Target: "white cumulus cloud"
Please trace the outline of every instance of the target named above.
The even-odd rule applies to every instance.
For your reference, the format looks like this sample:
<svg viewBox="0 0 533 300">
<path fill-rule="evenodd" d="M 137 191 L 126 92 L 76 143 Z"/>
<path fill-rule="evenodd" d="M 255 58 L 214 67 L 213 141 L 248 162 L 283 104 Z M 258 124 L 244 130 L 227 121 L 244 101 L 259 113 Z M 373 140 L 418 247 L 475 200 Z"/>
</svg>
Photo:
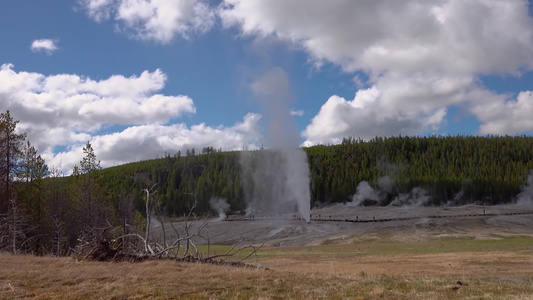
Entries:
<svg viewBox="0 0 533 300">
<path fill-rule="evenodd" d="M 240 149 L 257 144 L 259 133 L 257 126 L 259 115 L 251 114 L 245 116 L 243 121 L 229 127 L 212 127 L 202 124 L 190 126 L 168 123 L 186 114 L 194 114 L 196 110 L 192 99 L 183 95 L 165 95 L 157 93 L 163 88 L 167 79 L 165 74 L 160 70 L 142 72 L 139 76 L 134 75 L 129 77 L 114 75 L 106 79 L 96 80 L 74 74 L 45 75 L 31 72 L 15 71 L 13 64 L 5 64 L 0 67 L 0 104 L 3 109 L 10 110 L 14 118 L 21 121 L 16 128 L 28 134 L 28 138 L 43 155 L 49 165 L 68 172 L 81 160 L 83 154 L 81 150 L 87 141 L 91 142 L 103 166 L 109 166 L 120 163 L 152 158 L 165 153 L 172 153 L 189 148 L 199 149 L 209 146 L 226 150 Z"/>
<path fill-rule="evenodd" d="M 34 52 L 44 52 L 48 54 L 52 54 L 54 52 L 59 49 L 58 48 L 56 44 L 58 42 L 50 39 L 37 39 L 32 42 L 30 49 Z"/>
<path fill-rule="evenodd" d="M 258 143 L 258 121 L 260 116 L 256 114 L 247 114 L 242 121 L 228 127 L 221 126 L 217 127 L 206 126 L 204 123 L 188 127 L 184 124 L 171 124 L 167 125 L 155 124 L 148 124 L 129 127 L 121 131 L 108 134 L 96 135 L 86 141 L 90 141 L 103 167 L 112 166 L 129 162 L 160 157 L 166 154 L 175 155 L 179 150 L 184 156 L 187 149 L 194 149 L 198 152 L 205 147 L 211 147 L 226 151 L 256 148 Z M 77 143 L 65 151 L 50 155 L 49 164 L 64 170 L 70 171 L 80 160 L 83 155 L 82 150 L 84 143 Z"/>
<path fill-rule="evenodd" d="M 321 1 L 291 0 L 225 0 L 220 15 L 226 26 L 239 26 L 244 34 L 274 35 L 284 40 L 296 43 L 308 52 L 317 62 L 326 61 L 338 64 L 348 71 L 367 70 L 377 74 L 393 69 L 399 71 L 440 70 L 469 73 L 474 72 L 513 71 L 533 57 L 531 39 L 533 22 L 528 15 L 527 1 L 515 0 L 470 0 L 410 0 L 406 1 L 386 0 L 358 1 L 343 0 Z"/>
<path fill-rule="evenodd" d="M 224 0 L 218 12 L 224 26 L 238 28 L 242 34 L 259 38 L 276 38 L 306 52 L 318 68 L 326 62 L 339 66 L 347 73 L 364 72 L 368 79 L 364 86 L 359 82 L 359 90 L 352 101 L 331 95 L 303 133 L 308 140 L 306 144 L 321 142 L 333 142 L 347 136 L 371 137 L 376 135 L 413 134 L 428 130 L 437 130 L 444 121 L 449 106 L 463 106 L 481 122 L 480 132 L 503 134 L 533 129 L 524 111 L 533 112 L 527 91 L 514 100 L 504 101 L 505 97 L 486 90 L 480 83 L 479 76 L 485 74 L 507 74 L 516 75 L 531 70 L 533 59 L 533 20 L 528 13 L 528 2 L 524 0 L 408 0 L 404 1 L 384 0 L 353 1 L 349 0 L 316 1 L 298 0 Z M 505 124 L 508 116 L 513 116 L 515 125 Z"/>
<path fill-rule="evenodd" d="M 409 111 L 399 111 L 381 108 L 379 100 L 383 98 L 380 92 L 375 86 L 368 89 L 358 91 L 353 100 L 347 100 L 341 97 L 335 95 L 330 97 L 303 132 L 307 145 L 320 144 L 339 143 L 343 137 L 356 135 L 361 138 L 368 139 L 378 136 L 395 135 L 401 134 L 406 135 L 414 134 L 428 123 L 433 114 L 419 114 L 415 117 L 412 116 L 413 112 Z M 442 116 L 442 111 L 437 111 Z"/>
<path fill-rule="evenodd" d="M 209 7 L 207 2 L 200 0 L 79 0 L 81 6 L 85 9 L 88 16 L 99 22 L 107 21 L 111 19 L 117 22 L 118 28 L 132 37 L 137 39 L 154 41 L 164 43 L 168 43 L 176 36 L 187 38 L 196 33 L 203 33 L 211 29 L 215 22 L 215 11 Z"/>
<path fill-rule="evenodd" d="M 480 97 L 479 101 L 473 105 L 472 110 L 482 123 L 479 132 L 482 134 L 492 134 L 496 133 L 507 134 L 518 134 L 526 132 L 533 132 L 533 118 L 531 118 L 533 111 L 533 91 L 524 91 L 519 93 L 516 98 L 509 98 L 502 95 L 496 95 L 487 93 L 483 93 L 483 98 Z"/>
</svg>

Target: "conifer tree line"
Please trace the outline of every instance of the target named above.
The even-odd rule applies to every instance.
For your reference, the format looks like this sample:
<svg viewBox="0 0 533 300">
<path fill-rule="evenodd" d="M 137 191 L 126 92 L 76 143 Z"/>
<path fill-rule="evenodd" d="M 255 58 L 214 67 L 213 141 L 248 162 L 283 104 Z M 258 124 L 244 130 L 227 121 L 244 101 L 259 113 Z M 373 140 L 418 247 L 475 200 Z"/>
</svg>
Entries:
<svg viewBox="0 0 533 300">
<path fill-rule="evenodd" d="M 69 254 L 76 245 L 80 236 L 100 229 L 127 223 L 133 226 L 142 226 L 142 217 L 135 214 L 131 198 L 125 196 L 114 202 L 117 197 L 111 197 L 108 190 L 105 190 L 99 174 L 100 164 L 90 143 L 83 148 L 84 156 L 79 165 L 75 166 L 71 176 L 64 178 L 58 170 L 48 168 L 44 160 L 26 138 L 26 134 L 17 132 L 16 128 L 18 121 L 12 118 L 9 111 L 0 114 L 0 251 L 7 251 L 14 254 L 21 253 L 47 254 L 60 256 Z"/>
<path fill-rule="evenodd" d="M 316 146 L 307 149 L 312 179 L 312 203 L 325 202 L 325 203 L 350 201 L 360 181 L 367 181 L 373 187 L 379 186 L 379 179 L 388 176 L 393 183 L 388 192 L 388 200 L 380 204 L 386 205 L 399 194 L 408 193 L 414 188 L 418 187 L 426 190 L 430 199 L 427 205 L 439 205 L 450 203 L 457 205 L 475 203 L 491 205 L 512 202 L 526 182 L 528 174 L 533 168 L 533 138 L 525 136 L 493 136 L 401 137 L 377 137 L 367 142 L 353 138 L 345 138 L 340 145 L 326 146 Z"/>
<path fill-rule="evenodd" d="M 238 151 L 226 153 L 208 146 L 200 150 L 187 149 L 183 155 L 181 151 L 158 158 L 102 169 L 91 143 L 84 146 L 84 157 L 73 170 L 71 176 L 63 177 L 59 171 L 49 167 L 24 135 L 16 130 L 17 123 L 8 112 L 0 113 L 0 250 L 41 254 L 66 255 L 75 247 L 80 236 L 101 228 L 112 226 L 124 232 L 129 228 L 144 229 L 146 213 L 144 189 L 154 186 L 153 207 L 169 218 L 181 218 L 194 205 L 196 214 L 213 213 L 208 202 L 213 198 L 225 198 L 233 213 L 245 213 L 248 193 Z M 377 189 L 382 179 L 387 178 L 390 184 L 384 193 L 385 197 L 379 205 L 387 205 L 400 195 L 416 188 L 425 190 L 429 199 L 426 205 L 454 204 L 459 205 L 470 203 L 495 204 L 512 202 L 519 193 L 533 167 L 533 138 L 526 136 L 485 136 L 411 137 L 400 136 L 384 138 L 377 137 L 369 141 L 346 137 L 339 145 L 321 145 L 305 148 L 310 170 L 311 206 L 350 202 L 362 180 Z M 248 153 L 258 159 L 268 150 L 261 149 Z"/>
<path fill-rule="evenodd" d="M 533 138 L 526 136 L 494 136 L 404 137 L 400 136 L 387 138 L 377 137 L 369 141 L 346 137 L 339 145 L 320 145 L 306 148 L 311 177 L 310 189 L 312 206 L 351 202 L 360 182 L 367 181 L 373 188 L 379 188 L 379 180 L 387 176 L 392 184 L 385 193 L 386 197 L 379 205 L 387 205 L 399 195 L 410 192 L 415 188 L 422 188 L 430 199 L 425 205 L 461 205 L 471 203 L 490 205 L 513 202 L 525 184 L 529 173 L 533 168 Z M 246 188 L 243 184 L 238 152 L 213 152 L 196 155 L 191 150 L 188 155 L 182 157 L 180 152 L 153 160 L 133 163 L 102 170 L 111 190 L 136 190 L 158 182 L 156 196 L 167 216 L 179 216 L 186 212 L 192 193 L 199 201 L 199 212 L 210 212 L 209 201 L 213 196 L 226 199 L 234 212 L 243 212 L 246 208 Z M 143 211 L 143 198 L 141 194 L 133 196 L 136 209 Z M 250 151 L 252 155 L 259 156 L 261 151 L 273 150 Z"/>
</svg>

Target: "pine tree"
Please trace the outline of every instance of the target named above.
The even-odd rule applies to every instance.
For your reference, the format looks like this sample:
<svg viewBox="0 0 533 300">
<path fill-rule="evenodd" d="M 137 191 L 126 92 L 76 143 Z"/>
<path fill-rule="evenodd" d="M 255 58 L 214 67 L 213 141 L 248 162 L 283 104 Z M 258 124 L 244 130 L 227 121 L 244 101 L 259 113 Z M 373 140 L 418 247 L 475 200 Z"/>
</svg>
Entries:
<svg viewBox="0 0 533 300">
<path fill-rule="evenodd" d="M 20 182 L 17 188 L 17 195 L 20 200 L 25 213 L 24 217 L 29 228 L 28 233 L 35 238 L 31 240 L 31 243 L 26 243 L 29 251 L 42 253 L 43 248 L 42 237 L 47 226 L 45 220 L 46 218 L 44 210 L 46 193 L 45 188 L 44 179 L 49 173 L 48 168 L 41 156 L 37 154 L 37 150 L 28 141 L 23 150 L 23 154 L 18 165 L 16 176 Z"/>
<path fill-rule="evenodd" d="M 113 221 L 113 217 L 111 204 L 101 183 L 98 177 L 97 171 L 101 169 L 100 162 L 96 160 L 96 156 L 91 144 L 88 141 L 86 145 L 83 149 L 84 156 L 80 162 L 80 166 L 75 166 L 73 173 L 73 180 L 71 184 L 70 191 L 73 203 L 77 208 L 79 230 L 90 233 L 97 228 L 101 228 L 106 226 Z"/>
<path fill-rule="evenodd" d="M 14 179 L 14 173 L 17 168 L 17 163 L 22 154 L 22 145 L 26 137 L 26 133 L 16 133 L 16 126 L 19 121 L 14 121 L 8 110 L 6 113 L 0 113 L 0 181 L 1 185 L 0 196 L 0 214 L 6 213 L 8 209 L 8 204 L 12 194 L 11 186 Z"/>
</svg>

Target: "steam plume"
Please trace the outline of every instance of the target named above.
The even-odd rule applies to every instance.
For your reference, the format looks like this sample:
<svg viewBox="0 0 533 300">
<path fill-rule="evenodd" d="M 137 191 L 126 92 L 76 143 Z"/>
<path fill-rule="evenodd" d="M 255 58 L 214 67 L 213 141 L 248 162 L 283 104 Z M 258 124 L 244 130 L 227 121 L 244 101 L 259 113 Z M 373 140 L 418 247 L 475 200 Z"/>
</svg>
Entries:
<svg viewBox="0 0 533 300">
<path fill-rule="evenodd" d="M 429 202 L 430 198 L 427 194 L 426 190 L 420 187 L 414 187 L 410 193 L 404 194 L 400 194 L 388 205 L 395 206 L 413 206 L 417 207 L 426 205 Z"/>
<path fill-rule="evenodd" d="M 358 185 L 357 187 L 356 194 L 353 195 L 351 205 L 355 206 L 359 206 L 363 205 L 364 201 L 370 201 L 375 202 L 375 204 L 379 203 L 381 198 L 383 198 L 379 195 L 378 191 L 374 190 L 368 183 L 367 181 L 361 181 Z"/>
<path fill-rule="evenodd" d="M 226 212 L 229 210 L 230 206 L 224 198 L 218 198 L 214 197 L 210 199 L 209 204 L 211 209 L 217 212 L 219 216 L 217 220 L 223 220 L 227 217 Z"/>
<path fill-rule="evenodd" d="M 280 68 L 273 68 L 268 71 L 251 86 L 253 92 L 259 103 L 267 123 L 266 147 L 272 150 L 252 152 L 243 152 L 240 160 L 243 171 L 244 184 L 249 191 L 247 196 L 249 207 L 248 211 L 255 211 L 265 213 L 292 213 L 298 211 L 302 217 L 309 222 L 310 218 L 310 194 L 309 190 L 310 176 L 306 153 L 299 147 L 300 139 L 289 105 L 291 94 L 286 73 Z"/>
<path fill-rule="evenodd" d="M 377 188 L 372 188 L 367 181 L 361 181 L 358 185 L 356 192 L 352 197 L 352 201 L 349 205 L 353 206 L 370 205 L 380 205 L 403 206 L 422 206 L 427 204 L 431 200 L 426 190 L 420 187 L 415 187 L 408 193 L 399 193 L 391 202 L 389 197 L 394 194 L 395 184 L 393 180 L 388 176 L 384 176 L 377 179 Z"/>
<path fill-rule="evenodd" d="M 517 204 L 533 204 L 533 170 L 531 170 L 528 175 L 526 185 L 525 185 L 521 187 L 521 191 L 517 196 Z"/>
</svg>

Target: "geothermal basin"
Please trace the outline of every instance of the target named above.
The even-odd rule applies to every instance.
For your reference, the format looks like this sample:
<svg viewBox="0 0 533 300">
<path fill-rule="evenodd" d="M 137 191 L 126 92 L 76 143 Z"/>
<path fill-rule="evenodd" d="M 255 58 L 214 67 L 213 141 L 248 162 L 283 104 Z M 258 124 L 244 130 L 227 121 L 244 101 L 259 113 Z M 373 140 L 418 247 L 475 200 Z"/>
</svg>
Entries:
<svg viewBox="0 0 533 300">
<path fill-rule="evenodd" d="M 491 206 L 469 205 L 454 207 L 370 207 L 337 205 L 311 210 L 311 222 L 307 223 L 296 214 L 270 214 L 248 216 L 230 215 L 224 220 L 211 220 L 204 230 L 209 234 L 210 244 L 232 244 L 244 238 L 244 242 L 248 242 L 270 246 L 311 246 L 334 243 L 339 244 L 357 243 L 362 238 L 385 233 L 398 240 L 419 241 L 450 237 L 468 237 L 474 239 L 495 239 L 499 236 L 511 236 L 516 235 L 533 237 L 533 204 L 516 205 L 515 204 Z"/>
</svg>

